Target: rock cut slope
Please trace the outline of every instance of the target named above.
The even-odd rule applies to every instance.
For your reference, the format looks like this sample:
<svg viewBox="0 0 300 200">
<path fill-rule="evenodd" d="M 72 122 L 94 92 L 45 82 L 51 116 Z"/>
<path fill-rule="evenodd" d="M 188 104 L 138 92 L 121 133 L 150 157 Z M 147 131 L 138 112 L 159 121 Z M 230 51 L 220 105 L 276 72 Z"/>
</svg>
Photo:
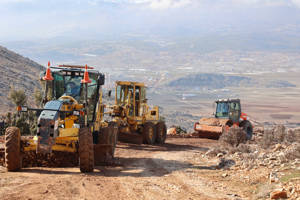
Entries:
<svg viewBox="0 0 300 200">
<path fill-rule="evenodd" d="M 33 100 L 29 97 L 33 96 L 34 89 L 40 87 L 38 81 L 39 77 L 39 73 L 43 70 L 44 67 L 35 62 L 16 53 L 7 49 L 4 47 L 0 46 L 0 109 L 1 109 L 0 113 L 4 113 L 14 106 L 8 98 L 9 92 L 12 86 L 16 89 L 24 89 L 24 90 L 29 98 L 29 100 Z"/>
</svg>

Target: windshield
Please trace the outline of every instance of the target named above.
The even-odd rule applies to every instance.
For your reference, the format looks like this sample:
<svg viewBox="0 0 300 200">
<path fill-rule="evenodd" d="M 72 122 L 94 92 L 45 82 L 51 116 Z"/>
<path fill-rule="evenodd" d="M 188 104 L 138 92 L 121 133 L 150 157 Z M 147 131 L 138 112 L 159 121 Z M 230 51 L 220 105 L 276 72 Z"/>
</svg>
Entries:
<svg viewBox="0 0 300 200">
<path fill-rule="evenodd" d="M 71 96 L 75 98 L 77 101 L 80 98 L 80 94 L 81 84 L 82 77 L 75 77 L 69 76 L 65 76 L 65 94 L 69 96 Z"/>
<path fill-rule="evenodd" d="M 132 86 L 122 85 L 118 85 L 117 88 L 116 93 L 116 97 L 117 103 L 118 105 L 123 104 L 132 103 L 134 102 L 128 102 L 128 94 L 130 98 L 130 101 L 133 101 L 133 88 Z"/>
<path fill-rule="evenodd" d="M 62 96 L 67 95 L 67 96 L 71 96 L 76 99 L 79 103 L 84 103 L 84 98 L 83 85 L 81 84 L 82 76 L 75 76 L 71 73 L 67 75 L 63 75 L 62 73 L 58 72 L 54 72 L 53 75 L 54 78 L 53 85 L 50 86 L 50 89 L 53 99 L 58 99 Z M 89 77 L 91 81 L 92 82 L 88 84 L 88 92 L 89 118 L 91 121 L 94 117 L 94 112 L 96 107 L 98 95 L 98 86 L 97 82 L 98 78 L 98 74 L 90 73 L 89 72 Z"/>
<path fill-rule="evenodd" d="M 224 117 L 228 117 L 229 109 L 228 103 L 226 102 L 218 102 L 217 105 L 216 113 L 216 117 L 222 117 L 220 118 Z"/>
<path fill-rule="evenodd" d="M 240 104 L 236 102 L 231 102 L 230 105 L 230 109 L 234 111 L 239 111 L 240 109 Z"/>
</svg>

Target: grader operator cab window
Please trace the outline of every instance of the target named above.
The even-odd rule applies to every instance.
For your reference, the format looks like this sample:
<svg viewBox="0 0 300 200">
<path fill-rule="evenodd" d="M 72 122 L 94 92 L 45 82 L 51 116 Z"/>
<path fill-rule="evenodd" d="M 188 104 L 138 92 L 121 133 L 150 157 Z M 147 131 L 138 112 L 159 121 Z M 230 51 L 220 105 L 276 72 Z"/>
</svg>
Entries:
<svg viewBox="0 0 300 200">
<path fill-rule="evenodd" d="M 135 88 L 135 115 L 138 116 L 139 116 L 140 104 L 141 103 L 140 100 L 140 88 L 141 87 L 137 86 Z"/>
<path fill-rule="evenodd" d="M 65 76 L 65 93 L 66 95 L 74 97 L 77 100 L 79 100 L 80 96 L 81 84 L 82 77 L 78 76 L 77 77 L 75 76 L 76 77 L 69 76 Z"/>
<path fill-rule="evenodd" d="M 133 87 L 131 86 L 122 85 L 118 85 L 117 88 L 117 92 L 116 90 L 117 94 L 117 104 L 122 104 L 133 103 Z M 128 102 L 128 100 L 130 97 L 130 102 Z"/>
<path fill-rule="evenodd" d="M 53 94 L 54 98 L 54 99 L 58 99 L 59 98 L 63 95 L 65 90 L 64 87 L 64 76 L 58 73 L 53 73 L 54 81 L 53 80 L 54 88 Z"/>
<path fill-rule="evenodd" d="M 125 86 L 118 85 L 117 87 L 116 96 L 117 100 L 117 104 L 119 105 L 125 102 L 124 100 L 125 94 Z"/>
<path fill-rule="evenodd" d="M 52 92 L 53 99 L 59 99 L 61 96 L 66 95 L 71 96 L 76 99 L 79 103 L 84 103 L 84 96 L 83 87 L 81 83 L 82 77 L 83 79 L 83 73 L 81 72 L 77 72 L 63 71 L 61 72 L 54 72 L 53 75 L 54 78 L 53 85 L 50 86 L 50 90 L 54 92 Z M 98 87 L 98 75 L 93 73 L 89 73 L 89 78 L 90 76 L 91 83 L 88 84 L 88 100 L 89 110 L 88 108 L 89 113 L 88 116 L 89 120 L 92 120 L 94 116 L 95 109 L 97 101 Z"/>
<path fill-rule="evenodd" d="M 145 87 L 141 87 L 141 94 L 140 95 L 141 99 L 140 99 L 142 103 L 146 103 L 146 88 Z"/>
</svg>

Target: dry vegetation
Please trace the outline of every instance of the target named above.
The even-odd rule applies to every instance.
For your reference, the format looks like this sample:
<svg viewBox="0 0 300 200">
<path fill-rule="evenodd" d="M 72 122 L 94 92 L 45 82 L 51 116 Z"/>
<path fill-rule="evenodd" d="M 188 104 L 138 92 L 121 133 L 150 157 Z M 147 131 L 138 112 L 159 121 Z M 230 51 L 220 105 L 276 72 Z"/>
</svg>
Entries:
<svg viewBox="0 0 300 200">
<path fill-rule="evenodd" d="M 296 199 L 299 194 L 300 170 L 300 129 L 288 129 L 281 124 L 270 129 L 257 131 L 251 141 L 246 141 L 244 137 L 244 133 L 242 129 L 238 128 L 231 128 L 228 133 L 224 134 L 219 141 L 220 145 L 207 151 L 205 155 L 210 158 L 219 157 L 221 162 L 224 166 L 222 167 L 229 168 L 233 166 L 229 164 L 234 162 L 234 170 L 257 170 L 263 168 L 269 171 L 269 180 L 270 184 L 261 187 L 265 187 L 265 189 L 259 188 L 259 190 L 256 197 L 264 199 L 270 195 L 270 192 L 276 189 L 287 191 L 291 199 Z"/>
</svg>

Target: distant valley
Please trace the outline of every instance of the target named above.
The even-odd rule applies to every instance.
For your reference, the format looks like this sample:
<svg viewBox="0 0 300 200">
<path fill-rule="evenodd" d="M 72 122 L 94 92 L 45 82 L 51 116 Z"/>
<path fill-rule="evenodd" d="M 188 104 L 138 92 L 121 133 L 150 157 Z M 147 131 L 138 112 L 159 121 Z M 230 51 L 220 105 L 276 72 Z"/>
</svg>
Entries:
<svg viewBox="0 0 300 200">
<path fill-rule="evenodd" d="M 144 81 L 148 87 L 148 97 L 150 104 L 159 105 L 163 115 L 166 119 L 168 126 L 175 124 L 181 125 L 188 129 L 192 128 L 192 124 L 202 116 L 208 115 L 214 112 L 212 105 L 217 98 L 241 98 L 245 112 L 260 122 L 296 123 L 300 116 L 300 109 L 294 106 L 300 98 L 300 85 L 299 81 L 300 71 L 300 54 L 297 48 L 291 48 L 291 51 L 282 51 L 278 48 L 273 50 L 267 50 L 267 48 L 252 48 L 252 50 L 238 50 L 234 48 L 227 49 L 214 47 L 209 49 L 200 48 L 202 42 L 192 40 L 184 41 L 180 40 L 176 41 L 154 38 L 147 40 L 140 38 L 126 38 L 122 40 L 112 40 L 102 41 L 98 40 L 82 41 L 63 40 L 55 41 L 51 44 L 44 41 L 34 42 L 11 42 L 6 44 L 12 49 L 45 65 L 49 59 L 53 64 L 88 64 L 95 67 L 106 75 L 106 81 L 105 90 L 113 89 L 115 80 Z M 23 86 L 27 91 L 33 91 L 38 85 L 32 83 L 42 67 L 31 61 L 34 76 Z"/>
</svg>

